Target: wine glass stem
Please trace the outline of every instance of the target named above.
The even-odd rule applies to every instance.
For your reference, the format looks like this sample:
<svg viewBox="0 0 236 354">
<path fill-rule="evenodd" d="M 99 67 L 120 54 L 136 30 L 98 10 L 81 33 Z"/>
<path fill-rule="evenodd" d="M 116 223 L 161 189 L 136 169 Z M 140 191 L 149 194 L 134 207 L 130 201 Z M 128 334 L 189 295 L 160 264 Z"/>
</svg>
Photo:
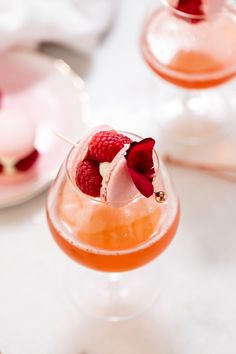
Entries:
<svg viewBox="0 0 236 354">
<path fill-rule="evenodd" d="M 201 97 L 200 99 L 201 91 L 199 90 L 185 90 L 184 93 L 183 100 L 182 100 L 184 108 L 185 108 L 186 112 L 193 113 L 200 109 L 201 103 Z M 191 118 L 191 115 L 190 116 Z"/>
<path fill-rule="evenodd" d="M 108 276 L 108 293 L 111 300 L 111 301 L 118 300 L 120 297 L 122 290 L 122 277 L 121 273 L 109 273 Z"/>
</svg>

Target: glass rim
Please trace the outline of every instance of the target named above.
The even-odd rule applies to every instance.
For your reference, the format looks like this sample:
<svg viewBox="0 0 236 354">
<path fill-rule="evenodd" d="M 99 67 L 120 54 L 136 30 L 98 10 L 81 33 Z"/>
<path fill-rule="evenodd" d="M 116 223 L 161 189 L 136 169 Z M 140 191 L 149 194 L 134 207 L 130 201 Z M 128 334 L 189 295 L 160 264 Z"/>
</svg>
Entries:
<svg viewBox="0 0 236 354">
<path fill-rule="evenodd" d="M 231 66 L 227 69 L 217 70 L 210 73 L 190 73 L 192 74 L 185 73 L 169 68 L 156 59 L 153 54 L 148 48 L 143 49 L 144 55 L 148 62 L 151 62 L 153 66 L 158 68 L 160 71 L 174 79 L 184 80 L 191 83 L 194 81 L 200 83 L 207 81 L 214 81 L 222 80 L 222 82 L 215 84 L 210 85 L 210 87 L 214 88 L 222 85 L 226 82 L 232 80 L 236 74 L 236 64 Z M 148 57 L 145 51 L 148 50 Z M 165 78 L 164 80 L 168 82 Z M 179 86 L 183 85 L 176 85 Z M 145 42 L 146 44 L 146 39 Z"/>
</svg>

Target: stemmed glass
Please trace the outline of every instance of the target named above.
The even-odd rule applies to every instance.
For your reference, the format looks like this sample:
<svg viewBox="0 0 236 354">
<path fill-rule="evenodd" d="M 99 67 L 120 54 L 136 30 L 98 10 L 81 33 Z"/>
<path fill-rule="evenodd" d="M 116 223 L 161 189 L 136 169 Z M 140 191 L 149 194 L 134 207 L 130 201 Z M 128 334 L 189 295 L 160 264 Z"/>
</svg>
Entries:
<svg viewBox="0 0 236 354">
<path fill-rule="evenodd" d="M 193 15 L 177 9 L 168 1 L 163 1 L 163 6 L 157 7 L 147 19 L 144 25 L 141 38 L 142 52 L 146 62 L 153 71 L 167 82 L 174 84 L 179 89 L 174 91 L 159 103 L 156 114 L 163 130 L 177 143 L 191 145 L 200 145 L 214 141 L 231 129 L 233 112 L 231 95 L 227 95 L 227 91 L 217 87 L 234 77 L 236 73 L 236 17 L 234 11 L 223 2 L 214 13 L 207 15 L 203 13 Z"/>
<path fill-rule="evenodd" d="M 179 205 L 177 197 L 167 172 L 155 153 L 154 159 L 156 168 L 158 172 L 155 181 L 155 190 L 161 191 L 160 195 L 146 198 L 139 194 L 134 199 L 127 201 L 124 206 L 119 207 L 103 202 L 98 198 L 88 197 L 79 190 L 75 183 L 75 169 L 77 154 L 77 148 L 73 147 L 61 168 L 49 192 L 47 204 L 47 217 L 50 230 L 58 246 L 72 259 L 88 269 L 84 274 L 84 278 L 68 278 L 70 293 L 74 301 L 85 311 L 98 317 L 116 321 L 129 318 L 143 310 L 154 299 L 158 285 L 155 279 L 155 274 L 158 269 L 159 265 L 152 268 L 144 266 L 162 253 L 169 244 L 175 235 L 179 219 Z M 138 142 L 141 138 L 132 134 L 124 133 Z"/>
</svg>

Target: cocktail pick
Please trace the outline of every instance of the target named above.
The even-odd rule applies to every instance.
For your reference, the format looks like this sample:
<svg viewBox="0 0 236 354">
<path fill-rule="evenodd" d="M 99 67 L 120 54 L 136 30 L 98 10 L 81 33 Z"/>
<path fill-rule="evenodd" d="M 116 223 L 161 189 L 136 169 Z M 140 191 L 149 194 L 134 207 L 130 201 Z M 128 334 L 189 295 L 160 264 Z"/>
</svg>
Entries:
<svg viewBox="0 0 236 354">
<path fill-rule="evenodd" d="M 62 134 L 58 132 L 54 132 L 55 135 L 60 139 L 72 146 L 76 147 L 78 144 L 72 140 L 66 137 Z"/>
</svg>

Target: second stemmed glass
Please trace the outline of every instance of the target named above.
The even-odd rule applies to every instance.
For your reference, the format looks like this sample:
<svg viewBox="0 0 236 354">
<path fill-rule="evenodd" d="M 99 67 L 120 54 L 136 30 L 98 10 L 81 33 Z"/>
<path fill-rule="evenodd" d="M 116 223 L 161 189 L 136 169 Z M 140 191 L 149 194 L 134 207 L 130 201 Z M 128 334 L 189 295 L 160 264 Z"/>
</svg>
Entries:
<svg viewBox="0 0 236 354">
<path fill-rule="evenodd" d="M 226 6 L 212 16 L 200 15 L 192 15 L 176 9 L 166 1 L 164 6 L 157 8 L 148 18 L 144 26 L 141 38 L 141 45 L 144 58 L 154 72 L 168 82 L 173 84 L 181 89 L 168 96 L 158 107 L 158 119 L 162 128 L 177 143 L 195 145 L 213 141 L 231 128 L 232 111 L 230 96 L 225 91 L 212 89 L 226 82 L 235 76 L 236 72 L 236 25 L 235 14 Z"/>
</svg>

